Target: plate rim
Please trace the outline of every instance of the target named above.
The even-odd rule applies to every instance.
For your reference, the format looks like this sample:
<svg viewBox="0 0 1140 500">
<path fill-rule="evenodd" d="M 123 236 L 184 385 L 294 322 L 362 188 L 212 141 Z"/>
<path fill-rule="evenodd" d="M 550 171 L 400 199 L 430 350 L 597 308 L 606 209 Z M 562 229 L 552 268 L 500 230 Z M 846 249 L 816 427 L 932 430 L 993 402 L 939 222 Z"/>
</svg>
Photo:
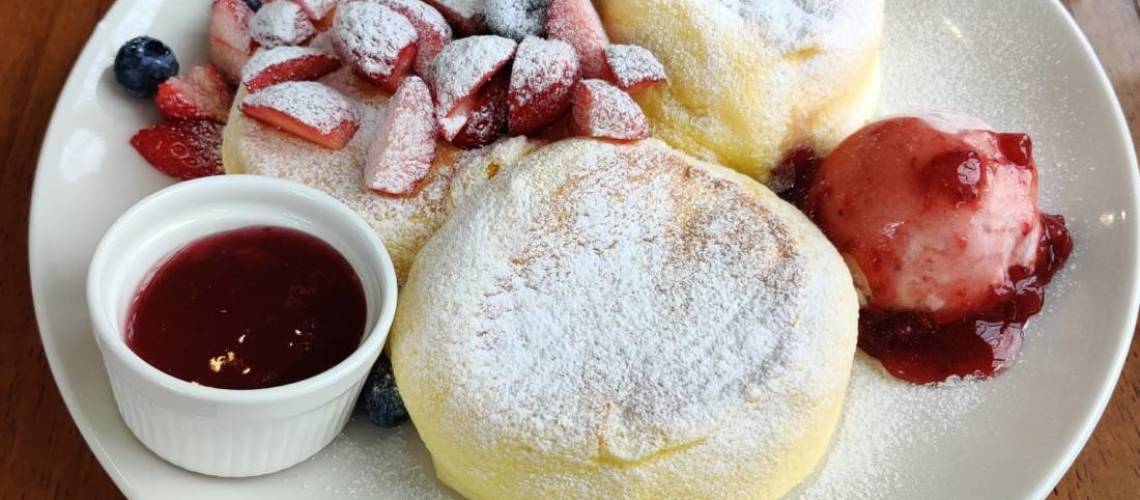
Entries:
<svg viewBox="0 0 1140 500">
<path fill-rule="evenodd" d="M 29 205 L 28 230 L 28 254 L 29 278 L 37 329 L 54 383 L 61 396 L 70 416 L 93 455 L 118 489 L 129 498 L 138 497 L 140 492 L 118 467 L 106 449 L 102 447 L 89 422 L 76 414 L 77 397 L 70 385 L 59 383 L 61 372 L 59 356 L 54 340 L 43 333 L 52 329 L 40 285 L 40 260 L 33 250 L 39 246 L 35 228 L 39 218 L 36 200 L 41 198 L 41 176 L 45 169 L 45 149 L 59 142 L 57 138 L 68 125 L 62 119 L 67 110 L 59 106 L 60 102 L 72 100 L 82 82 L 76 69 L 92 65 L 100 46 L 92 42 L 107 36 L 107 20 L 121 17 L 132 6 L 144 0 L 117 0 L 96 25 L 71 69 L 55 103 L 39 151 Z M 1070 468 L 1091 437 L 1106 410 L 1122 374 L 1140 316 L 1133 316 L 1124 323 L 1131 326 L 1123 335 L 1119 335 L 1113 359 L 1094 405 L 1085 412 L 1080 431 L 1071 436 L 1066 451 L 1036 487 L 1034 497 L 1045 498 L 1056 486 Z M 1095 80 L 1107 94 L 1113 109 L 1112 117 L 1131 165 L 1130 174 L 1133 190 L 1131 213 L 1140 217 L 1140 198 L 1135 194 L 1140 185 L 1140 167 L 1134 142 L 1118 96 L 1103 64 L 1084 32 L 1060 0 L 1050 0 L 1049 4 L 1075 35 L 1083 54 L 1093 62 Z M 1131 310 L 1140 312 L 1140 261 L 1133 273 L 1130 302 Z M 1138 229 L 1136 247 L 1140 250 L 1140 229 Z"/>
</svg>

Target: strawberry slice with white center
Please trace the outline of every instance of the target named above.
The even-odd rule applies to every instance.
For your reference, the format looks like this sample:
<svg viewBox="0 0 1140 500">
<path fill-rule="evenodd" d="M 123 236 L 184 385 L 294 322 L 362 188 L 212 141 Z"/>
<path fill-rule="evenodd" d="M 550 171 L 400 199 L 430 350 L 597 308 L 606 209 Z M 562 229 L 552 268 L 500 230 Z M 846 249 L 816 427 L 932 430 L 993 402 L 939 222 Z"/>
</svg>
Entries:
<svg viewBox="0 0 1140 500">
<path fill-rule="evenodd" d="M 396 90 L 400 81 L 415 61 L 418 34 L 414 26 L 403 16 L 389 8 L 372 1 L 354 1 L 340 6 L 333 26 L 334 44 L 342 59 L 352 64 L 358 74 L 391 92 Z"/>
<path fill-rule="evenodd" d="M 292 1 L 276 1 L 265 5 L 255 13 L 250 22 L 250 36 L 263 47 L 270 48 L 281 46 L 294 46 L 303 44 L 317 33 L 317 29 L 301 7 Z"/>
<path fill-rule="evenodd" d="M 411 196 L 418 190 L 429 173 L 436 152 L 436 135 L 431 94 L 427 84 L 416 75 L 404 79 L 396 92 L 388 102 L 386 113 L 375 138 L 368 151 L 364 169 L 364 183 L 371 190 L 390 196 Z"/>
<path fill-rule="evenodd" d="M 605 81 L 593 79 L 579 81 L 575 88 L 572 114 L 573 128 L 576 133 L 583 136 L 622 141 L 633 141 L 649 137 L 649 125 L 642 110 L 629 94 Z"/>
<path fill-rule="evenodd" d="M 172 77 L 160 85 L 155 96 L 155 102 L 158 109 L 165 118 L 177 120 L 210 120 L 222 124 L 226 123 L 234 94 L 221 72 L 212 65 L 193 67 L 183 75 Z"/>
<path fill-rule="evenodd" d="M 546 27 L 547 37 L 550 39 L 566 41 L 578 52 L 583 78 L 604 78 L 607 70 L 606 65 L 605 49 L 610 43 L 598 14 L 590 0 L 551 0 L 548 12 Z"/>
<path fill-rule="evenodd" d="M 131 138 L 130 143 L 153 167 L 167 175 L 185 180 L 225 173 L 221 157 L 222 125 L 208 120 L 185 120 L 168 122 L 140 130 Z"/>
<path fill-rule="evenodd" d="M 496 73 L 508 63 L 514 55 L 517 44 L 511 39 L 490 35 L 458 39 L 445 46 L 433 63 L 431 80 L 433 84 L 437 101 L 436 116 L 442 133 L 448 141 L 453 140 L 466 123 L 468 116 L 474 108 L 478 92 Z"/>
<path fill-rule="evenodd" d="M 402 15 L 414 26 L 418 34 L 417 53 L 414 68 L 416 73 L 426 78 L 430 72 L 431 64 L 445 45 L 451 42 L 453 35 L 452 29 L 443 16 L 435 9 L 420 0 L 380 0 L 380 3 Z"/>
<path fill-rule="evenodd" d="M 312 80 L 326 75 L 338 69 L 341 65 L 337 58 L 319 50 L 307 47 L 292 47 L 284 46 L 270 49 L 262 49 L 255 54 L 243 70 L 242 81 L 248 92 L 253 93 L 270 86 L 287 81 Z"/>
<path fill-rule="evenodd" d="M 440 12 L 452 26 L 460 37 L 465 37 L 486 33 L 486 27 L 483 12 L 483 0 L 424 0 Z"/>
<path fill-rule="evenodd" d="M 623 90 L 631 93 L 635 93 L 655 85 L 667 82 L 668 78 L 664 67 L 652 52 L 640 46 L 614 44 L 607 47 L 605 51 L 609 80 Z"/>
<path fill-rule="evenodd" d="M 212 7 L 209 46 L 211 61 L 219 69 L 229 82 L 236 83 L 240 80 L 241 70 L 249 59 L 254 43 L 249 33 L 249 23 L 254 14 L 248 5 L 241 0 L 213 0 Z"/>
<path fill-rule="evenodd" d="M 495 77 L 480 90 L 474 106 L 463 128 L 451 142 L 455 145 L 465 149 L 472 149 L 488 145 L 507 134 L 508 128 L 508 115 L 509 109 L 508 96 L 510 81 L 509 77 L 504 74 Z"/>
<path fill-rule="evenodd" d="M 323 19 L 336 7 L 339 2 L 338 0 L 291 0 L 297 4 L 311 21 L 315 23 Z"/>
<path fill-rule="evenodd" d="M 510 133 L 517 135 L 528 135 L 542 128 L 564 113 L 570 107 L 573 88 L 578 79 L 579 67 L 577 54 L 569 44 L 555 40 L 545 40 L 532 36 L 524 39 L 518 48 L 511 72 L 509 95 L 509 115 Z"/>
<path fill-rule="evenodd" d="M 353 137 L 359 127 L 359 118 L 351 102 L 336 90 L 318 82 L 287 82 L 265 88 L 259 92 L 246 96 L 241 103 L 241 109 L 246 115 L 291 134 L 330 149 L 338 150 L 344 148 Z"/>
</svg>

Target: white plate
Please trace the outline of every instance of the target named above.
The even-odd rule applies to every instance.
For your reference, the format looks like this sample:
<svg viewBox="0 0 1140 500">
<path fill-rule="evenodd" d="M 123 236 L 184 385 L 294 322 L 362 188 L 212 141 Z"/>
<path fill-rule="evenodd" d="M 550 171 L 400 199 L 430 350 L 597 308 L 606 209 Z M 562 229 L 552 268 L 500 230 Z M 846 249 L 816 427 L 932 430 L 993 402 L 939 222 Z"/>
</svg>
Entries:
<svg viewBox="0 0 1140 500">
<path fill-rule="evenodd" d="M 807 496 L 901 498 L 1042 498 L 1061 477 L 1087 439 L 1106 404 L 1126 355 L 1138 310 L 1136 158 L 1119 105 L 1088 44 L 1056 0 L 889 0 L 884 52 L 885 80 L 883 114 L 935 108 L 976 114 L 1002 129 L 1028 131 L 1035 139 L 1044 208 L 1067 216 L 1077 244 L 1076 254 L 1050 291 L 1049 309 L 1032 324 L 1020 364 L 993 380 L 963 387 L 914 388 L 888 380 L 863 358 L 858 362 L 846 416 L 829 459 L 806 489 Z M 121 42 L 142 33 L 170 42 L 185 66 L 204 62 L 209 1 L 120 0 L 100 23 L 66 83 L 43 147 L 33 198 L 30 237 L 31 273 L 41 336 L 55 379 L 79 429 L 116 484 L 129 496 L 147 498 L 427 497 L 448 494 L 436 484 L 421 444 L 410 426 L 396 431 L 378 430 L 358 418 L 336 442 L 314 459 L 276 475 L 244 480 L 215 479 L 185 472 L 161 461 L 133 438 L 117 414 L 90 329 L 83 292 L 87 266 L 98 237 L 128 205 L 171 182 L 147 166 L 127 144 L 132 132 L 159 119 L 150 104 L 121 94 L 108 69 Z"/>
</svg>

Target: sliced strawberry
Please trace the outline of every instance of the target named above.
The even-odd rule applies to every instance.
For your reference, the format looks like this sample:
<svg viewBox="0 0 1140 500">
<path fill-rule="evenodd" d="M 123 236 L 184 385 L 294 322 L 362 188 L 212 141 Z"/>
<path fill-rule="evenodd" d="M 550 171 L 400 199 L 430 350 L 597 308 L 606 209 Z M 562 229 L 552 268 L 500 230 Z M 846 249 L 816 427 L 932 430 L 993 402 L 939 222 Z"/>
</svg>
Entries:
<svg viewBox="0 0 1140 500">
<path fill-rule="evenodd" d="M 440 12 L 448 21 L 460 37 L 465 37 L 486 33 L 486 26 L 484 21 L 482 0 L 424 0 Z"/>
<path fill-rule="evenodd" d="M 471 149 L 485 146 L 506 135 L 507 131 L 509 105 L 508 100 L 508 94 L 510 83 L 509 75 L 503 74 L 495 77 L 480 90 L 474 106 L 463 128 L 451 142 L 455 145 L 465 149 Z"/>
<path fill-rule="evenodd" d="M 317 29 L 301 7 L 292 1 L 277 1 L 263 5 L 250 20 L 249 29 L 251 37 L 263 47 L 270 48 L 281 46 L 291 46 L 302 45 L 317 33 Z"/>
<path fill-rule="evenodd" d="M 133 147 L 154 167 L 165 174 L 185 180 L 224 173 L 221 155 L 222 125 L 208 120 L 187 120 L 163 123 L 140 130 L 129 140 Z"/>
<path fill-rule="evenodd" d="M 511 39 L 490 35 L 458 39 L 444 47 L 433 63 L 432 70 L 432 81 L 437 101 L 436 115 L 441 131 L 446 139 L 450 141 L 461 131 L 470 113 L 474 108 L 479 89 L 510 61 L 514 54 L 517 44 Z"/>
<path fill-rule="evenodd" d="M 333 26 L 334 44 L 342 59 L 352 64 L 358 74 L 391 92 L 396 90 L 402 77 L 408 72 L 415 60 L 417 35 L 415 27 L 403 16 L 383 5 L 370 1 L 353 1 L 340 6 Z"/>
<path fill-rule="evenodd" d="M 607 65 L 607 79 L 623 90 L 631 93 L 635 93 L 654 85 L 667 82 L 666 70 L 653 53 L 643 47 L 632 45 L 613 44 L 608 46 L 605 50 Z"/>
<path fill-rule="evenodd" d="M 337 6 L 339 0 L 291 0 L 297 4 L 311 21 L 315 23 L 324 18 Z"/>
<path fill-rule="evenodd" d="M 387 104 L 387 111 L 379 127 L 377 135 L 369 149 L 364 169 L 364 182 L 367 187 L 379 193 L 394 196 L 410 196 L 416 192 L 428 175 L 435 155 L 436 145 L 436 135 L 431 94 L 425 82 L 416 75 L 404 79 L 396 92 Z"/>
<path fill-rule="evenodd" d="M 219 70 L 211 65 L 193 67 L 183 75 L 172 77 L 160 85 L 155 96 L 155 102 L 158 109 L 165 118 L 176 120 L 209 120 L 219 123 L 226 123 L 230 107 L 234 97 L 234 93 Z"/>
<path fill-rule="evenodd" d="M 330 149 L 339 150 L 346 146 L 359 128 L 359 120 L 352 104 L 342 94 L 328 86 L 315 82 L 285 82 L 264 89 L 257 93 L 246 96 L 241 104 L 241 110 L 249 116 L 296 136 Z"/>
<path fill-rule="evenodd" d="M 243 70 L 242 81 L 248 92 L 253 93 L 263 88 L 287 81 L 312 80 L 326 75 L 338 69 L 341 65 L 338 59 L 317 49 L 305 47 L 286 47 L 263 49 L 255 54 Z"/>
<path fill-rule="evenodd" d="M 430 72 L 431 64 L 444 46 L 452 40 L 453 36 L 452 29 L 442 15 L 435 9 L 420 0 L 380 0 L 380 3 L 403 15 L 415 28 L 418 34 L 416 61 L 414 67 L 416 73 L 426 78 Z"/>
<path fill-rule="evenodd" d="M 599 16 L 590 0 L 551 0 L 548 10 L 546 29 L 548 38 L 565 41 L 575 48 L 579 56 L 583 78 L 601 78 L 605 76 L 606 68 L 605 49 L 610 43 Z"/>
<path fill-rule="evenodd" d="M 241 69 L 250 57 L 254 43 L 249 33 L 249 24 L 254 13 L 243 0 L 213 0 L 212 7 L 209 46 L 211 60 L 232 84 L 240 80 Z"/>
<path fill-rule="evenodd" d="M 647 120 L 641 108 L 627 93 L 605 81 L 593 79 L 579 81 L 575 88 L 572 112 L 573 128 L 577 134 L 589 137 L 628 141 L 643 139 L 649 137 L 649 128 Z"/>
<path fill-rule="evenodd" d="M 518 48 L 511 72 L 509 98 L 509 113 L 510 133 L 517 135 L 527 135 L 542 128 L 564 113 L 570 107 L 573 87 L 579 76 L 578 56 L 569 44 L 555 40 L 545 40 L 532 36 L 524 39 Z"/>
</svg>

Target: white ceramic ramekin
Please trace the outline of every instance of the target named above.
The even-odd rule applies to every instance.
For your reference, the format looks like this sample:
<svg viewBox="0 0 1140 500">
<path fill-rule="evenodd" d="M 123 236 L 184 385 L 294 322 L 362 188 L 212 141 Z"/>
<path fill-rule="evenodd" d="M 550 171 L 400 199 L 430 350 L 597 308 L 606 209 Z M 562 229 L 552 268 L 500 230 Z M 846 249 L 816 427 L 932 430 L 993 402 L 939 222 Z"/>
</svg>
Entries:
<svg viewBox="0 0 1140 500">
<path fill-rule="evenodd" d="M 209 475 L 237 477 L 265 474 L 287 468 L 317 453 L 340 432 L 350 415 L 367 374 L 382 350 L 393 318 L 397 296 L 395 275 L 390 257 L 375 232 L 357 214 L 328 195 L 295 183 L 263 177 L 227 175 L 183 182 L 152 195 L 132 207 L 106 232 L 95 253 L 88 276 L 87 293 L 94 330 L 120 413 L 135 436 L 156 454 L 182 468 Z M 192 241 L 209 234 L 252 225 L 276 225 L 301 230 L 327 241 L 347 259 L 362 280 L 368 308 L 365 336 L 356 352 L 333 368 L 308 379 L 283 386 L 254 390 L 227 390 L 194 385 L 159 371 L 136 355 L 125 343 L 124 326 L 130 305 L 141 283 L 163 258 Z"/>
</svg>

